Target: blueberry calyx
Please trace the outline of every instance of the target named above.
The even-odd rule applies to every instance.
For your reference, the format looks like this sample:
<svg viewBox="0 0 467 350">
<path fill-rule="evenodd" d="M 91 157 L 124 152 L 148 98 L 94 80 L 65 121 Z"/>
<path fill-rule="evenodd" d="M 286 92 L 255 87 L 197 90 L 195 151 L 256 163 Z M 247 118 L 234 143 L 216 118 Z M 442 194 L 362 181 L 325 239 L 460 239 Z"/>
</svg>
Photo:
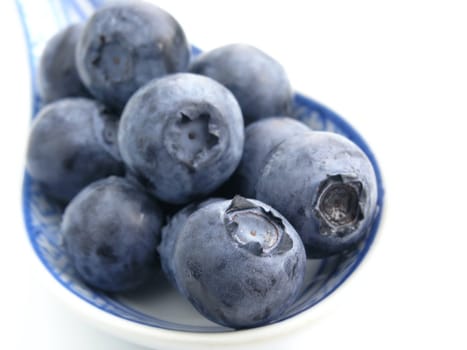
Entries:
<svg viewBox="0 0 467 350">
<path fill-rule="evenodd" d="M 324 236 L 337 236 L 342 237 L 354 231 L 360 222 L 364 217 L 361 205 L 364 201 L 365 194 L 362 183 L 352 176 L 340 175 L 329 175 L 326 180 L 322 181 L 319 187 L 317 199 L 314 208 L 314 210 L 320 222 L 320 234 Z"/>
<path fill-rule="evenodd" d="M 187 107 L 177 113 L 175 117 L 170 119 L 166 127 L 164 134 L 165 139 L 164 141 L 166 149 L 170 155 L 184 164 L 191 170 L 195 170 L 214 160 L 221 154 L 226 142 L 221 142 L 221 133 L 223 137 L 227 133 L 222 133 L 222 126 L 219 122 L 219 118 L 216 118 L 216 111 L 209 111 L 209 108 Z"/>
<path fill-rule="evenodd" d="M 235 196 L 230 205 L 225 212 L 224 217 L 224 223 L 227 231 L 234 241 L 238 243 L 240 247 L 244 248 L 256 256 L 265 256 L 284 253 L 292 248 L 293 243 L 287 232 L 284 224 L 281 219 L 269 211 L 240 196 Z"/>
<path fill-rule="evenodd" d="M 133 70 L 134 70 L 133 55 L 130 46 L 125 44 L 125 40 L 122 38 L 118 38 L 118 40 L 108 40 L 105 36 L 101 35 L 98 42 L 99 46 L 96 50 L 95 55 L 91 62 L 95 66 L 100 68 L 100 71 L 103 76 L 104 80 L 116 83 L 127 81 L 134 75 Z"/>
</svg>

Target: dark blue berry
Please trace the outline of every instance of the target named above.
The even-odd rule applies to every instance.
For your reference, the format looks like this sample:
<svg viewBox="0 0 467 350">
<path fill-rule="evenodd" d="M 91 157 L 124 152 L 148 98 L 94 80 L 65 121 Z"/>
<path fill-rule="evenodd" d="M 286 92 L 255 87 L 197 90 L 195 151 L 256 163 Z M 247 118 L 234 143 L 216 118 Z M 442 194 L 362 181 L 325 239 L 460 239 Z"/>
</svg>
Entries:
<svg viewBox="0 0 467 350">
<path fill-rule="evenodd" d="M 82 80 L 95 97 L 111 107 L 121 110 L 129 98 L 137 89 L 153 79 L 172 73 L 183 71 L 187 69 L 190 56 L 190 50 L 184 33 L 181 27 L 173 17 L 163 10 L 151 4 L 142 2 L 113 4 L 96 11 L 86 24 L 77 48 L 76 59 L 78 70 Z"/>
<path fill-rule="evenodd" d="M 39 94 L 44 103 L 49 103 L 65 97 L 90 97 L 89 93 L 81 81 L 75 63 L 75 54 L 77 43 L 83 28 L 82 24 L 76 24 L 69 26 L 58 33 L 49 40 L 40 59 L 38 81 Z"/>
<path fill-rule="evenodd" d="M 148 190 L 161 200 L 175 204 L 182 204 L 209 194 L 217 188 L 233 173 L 239 162 L 243 151 L 244 133 L 241 111 L 233 95 L 223 86 L 209 78 L 187 73 L 179 73 L 152 81 L 134 94 L 124 109 L 119 130 L 119 145 L 123 160 L 134 176 L 146 184 Z"/>
<path fill-rule="evenodd" d="M 52 103 L 43 108 L 36 117 L 33 123 L 28 142 L 27 157 L 27 170 L 32 177 L 41 184 L 45 192 L 50 196 L 65 203 L 72 199 L 81 189 L 92 182 L 110 175 L 119 175 L 124 173 L 123 164 L 120 159 L 117 142 L 118 122 L 114 115 L 108 113 L 105 107 L 93 100 L 82 98 L 67 98 Z"/>
<path fill-rule="evenodd" d="M 285 115 L 290 115 L 293 103 L 293 94 L 291 86 L 285 71 L 278 62 L 257 48 L 243 44 L 230 44 L 199 55 L 190 65 L 191 72 L 207 76 L 219 82 L 228 88 L 234 95 L 240 104 L 246 124 L 267 117 Z"/>
<path fill-rule="evenodd" d="M 142 284 L 154 273 L 157 261 L 157 253 L 156 249 L 160 239 L 160 231 L 162 224 L 162 213 L 156 202 L 138 187 L 123 178 L 111 177 L 91 184 L 78 194 L 70 203 L 64 213 L 61 229 L 67 253 L 74 267 L 83 280 L 92 286 L 105 291 L 116 292 L 126 291 L 136 288 Z"/>
<path fill-rule="evenodd" d="M 309 257 L 320 257 L 332 255 L 351 248 L 361 240 L 370 229 L 377 210 L 376 198 L 377 194 L 376 177 L 370 161 L 359 147 L 343 136 L 329 132 L 313 132 L 288 140 L 279 145 L 269 157 L 256 185 L 256 198 L 273 206 L 278 210 L 290 221 L 302 238 Z"/>
<path fill-rule="evenodd" d="M 264 203 L 237 196 L 232 200 L 211 203 L 190 215 L 178 235 L 173 252 L 173 267 L 176 284 L 180 290 L 205 317 L 226 327 L 241 328 L 258 326 L 277 320 L 288 306 L 294 302 L 303 282 L 306 258 L 304 248 L 299 236 L 294 229 L 281 214 Z"/>
</svg>

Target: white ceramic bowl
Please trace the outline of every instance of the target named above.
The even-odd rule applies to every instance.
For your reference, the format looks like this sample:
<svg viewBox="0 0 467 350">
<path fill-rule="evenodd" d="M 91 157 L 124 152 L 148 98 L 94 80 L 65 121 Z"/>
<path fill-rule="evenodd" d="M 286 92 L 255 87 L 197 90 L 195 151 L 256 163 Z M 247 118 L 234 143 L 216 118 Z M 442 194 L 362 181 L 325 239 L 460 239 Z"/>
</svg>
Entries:
<svg viewBox="0 0 467 350">
<path fill-rule="evenodd" d="M 315 130 L 326 130 L 342 134 L 358 144 L 368 156 L 374 166 L 378 182 L 378 200 L 379 212 L 372 228 L 363 242 L 354 251 L 324 259 L 308 260 L 305 284 L 300 297 L 277 323 L 248 330 L 235 331 L 215 324 L 205 319 L 167 283 L 157 287 L 151 286 L 139 292 L 123 294 L 107 294 L 93 290 L 81 282 L 64 253 L 59 227 L 62 209 L 47 198 L 36 183 L 26 173 L 23 188 L 23 198 L 24 218 L 30 243 L 54 292 L 69 306 L 99 327 L 117 336 L 138 344 L 163 349 L 205 349 L 209 347 L 239 349 L 281 348 L 287 337 L 318 315 L 325 301 L 357 268 L 373 242 L 380 222 L 384 194 L 379 167 L 369 147 L 356 131 L 343 119 L 324 106 L 300 94 L 296 94 L 294 115 Z M 38 61 L 46 39 L 67 23 L 83 19 L 97 4 L 97 0 L 72 0 L 68 1 L 48 0 L 49 8 L 42 3 L 39 11 L 37 2 L 23 0 L 18 2 L 18 9 L 22 18 L 30 54 L 31 73 L 34 78 Z M 35 78 L 33 79 L 33 118 L 40 107 Z M 166 279 L 161 274 L 154 279 Z M 200 51 L 193 47 L 193 54 Z"/>
</svg>

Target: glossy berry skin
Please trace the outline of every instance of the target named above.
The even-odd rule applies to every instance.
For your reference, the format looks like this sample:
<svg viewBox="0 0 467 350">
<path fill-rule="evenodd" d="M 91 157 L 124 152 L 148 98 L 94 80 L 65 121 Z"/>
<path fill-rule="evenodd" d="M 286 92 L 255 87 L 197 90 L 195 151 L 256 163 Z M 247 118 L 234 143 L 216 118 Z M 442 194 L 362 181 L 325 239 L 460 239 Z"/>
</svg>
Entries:
<svg viewBox="0 0 467 350">
<path fill-rule="evenodd" d="M 75 24 L 67 27 L 56 34 L 48 41 L 40 60 L 38 74 L 38 83 L 39 95 L 44 103 L 49 103 L 65 97 L 90 97 L 89 93 L 81 81 L 75 63 L 75 54 L 77 43 L 83 28 L 82 24 Z"/>
<path fill-rule="evenodd" d="M 143 2 L 132 2 L 130 3 L 118 3 L 104 7 L 94 13 L 86 24 L 76 52 L 76 62 L 80 76 L 86 86 L 95 97 L 116 110 L 121 110 L 129 98 L 137 89 L 153 79 L 169 74 L 187 70 L 190 54 L 189 47 L 184 33 L 181 27 L 173 17 L 163 10 L 151 4 Z"/>
<path fill-rule="evenodd" d="M 119 154 L 117 142 L 117 121 L 114 115 L 108 113 L 105 107 L 94 100 L 82 98 L 67 98 L 52 103 L 44 107 L 33 121 L 28 143 L 27 154 L 27 170 L 31 177 L 40 183 L 44 191 L 50 196 L 62 202 L 67 203 L 83 188 L 92 182 L 110 175 L 118 175 L 123 173 L 124 169 Z"/>
<path fill-rule="evenodd" d="M 243 120 L 239 106 L 232 94 L 223 86 L 209 78 L 187 73 L 179 73 L 155 80 L 145 86 L 132 96 L 123 112 L 119 130 L 119 145 L 123 160 L 132 173 L 144 183 L 148 190 L 161 200 L 174 204 L 184 204 L 194 199 L 207 195 L 217 188 L 233 173 L 241 158 L 244 140 Z"/>
<path fill-rule="evenodd" d="M 294 302 L 303 283 L 306 259 L 304 247 L 297 233 L 284 217 L 267 205 L 258 201 L 236 196 L 234 199 L 210 204 L 194 212 L 188 219 L 180 232 L 176 242 L 173 265 L 176 283 L 181 293 L 186 296 L 198 311 L 212 321 L 228 327 L 243 328 L 259 326 L 277 320 L 288 306 Z"/>
<path fill-rule="evenodd" d="M 303 240 L 308 256 L 312 258 L 329 256 L 351 248 L 361 240 L 369 230 L 377 211 L 377 191 L 376 178 L 371 162 L 359 147 L 343 136 L 329 132 L 311 132 L 310 134 L 288 140 L 279 145 L 269 157 L 256 186 L 256 197 L 273 206 L 283 214 L 297 230 Z"/>
<path fill-rule="evenodd" d="M 293 95 L 291 86 L 286 73 L 282 66 L 275 60 L 260 50 L 252 46 L 243 44 L 230 44 L 199 55 L 190 65 L 190 72 L 211 77 L 225 86 L 232 92 L 240 104 L 246 124 L 267 117 L 290 114 L 293 103 Z"/>
<path fill-rule="evenodd" d="M 82 279 L 91 286 L 109 292 L 121 292 L 136 288 L 142 284 L 153 274 L 157 261 L 157 253 L 156 248 L 160 238 L 160 231 L 162 224 L 162 213 L 157 203 L 140 188 L 123 178 L 110 177 L 93 183 L 80 192 L 70 203 L 64 213 L 61 229 L 68 257 Z"/>
<path fill-rule="evenodd" d="M 245 139 L 244 152 L 239 166 L 235 174 L 234 182 L 237 187 L 240 195 L 247 197 L 254 197 L 257 182 L 260 176 L 268 157 L 275 148 L 281 143 L 287 140 L 297 137 L 301 137 L 302 134 L 311 132 L 310 128 L 304 124 L 294 119 L 287 117 L 270 117 L 255 122 L 249 125 L 245 130 Z"/>
<path fill-rule="evenodd" d="M 224 199 L 218 198 L 211 198 L 204 201 L 191 203 L 174 214 L 162 229 L 160 246 L 159 244 L 158 249 L 160 257 L 162 270 L 169 281 L 176 287 L 176 282 L 174 276 L 173 259 L 176 242 L 179 235 L 190 215 L 199 209 L 216 202 L 224 201 Z"/>
</svg>

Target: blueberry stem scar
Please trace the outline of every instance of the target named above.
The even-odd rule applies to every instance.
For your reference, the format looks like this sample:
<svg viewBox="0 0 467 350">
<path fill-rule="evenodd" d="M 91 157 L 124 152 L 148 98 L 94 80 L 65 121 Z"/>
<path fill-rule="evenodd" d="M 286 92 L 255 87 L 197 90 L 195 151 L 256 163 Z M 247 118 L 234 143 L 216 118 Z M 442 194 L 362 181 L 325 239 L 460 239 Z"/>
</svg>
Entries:
<svg viewBox="0 0 467 350">
<path fill-rule="evenodd" d="M 361 205 L 364 201 L 365 192 L 364 194 L 362 183 L 351 176 L 339 175 L 328 176 L 320 185 L 316 202 L 314 209 L 316 214 L 320 221 L 320 234 L 325 236 L 332 235 L 344 236 L 353 231 L 364 217 Z"/>
<path fill-rule="evenodd" d="M 219 137 L 218 128 L 212 125 L 214 124 L 210 114 L 205 112 L 195 113 L 198 111 L 181 111 L 176 118 L 176 122 L 171 124 L 167 131 L 166 137 L 168 138 L 168 151 L 173 156 L 194 171 L 209 159 L 209 154 L 216 151 L 212 150 L 219 142 Z"/>
<path fill-rule="evenodd" d="M 282 220 L 274 215 L 271 211 L 267 211 L 244 198 L 240 196 L 235 196 L 227 210 L 225 212 L 224 221 L 227 231 L 235 242 L 255 255 L 268 255 L 290 249 L 291 243 Z"/>
</svg>

